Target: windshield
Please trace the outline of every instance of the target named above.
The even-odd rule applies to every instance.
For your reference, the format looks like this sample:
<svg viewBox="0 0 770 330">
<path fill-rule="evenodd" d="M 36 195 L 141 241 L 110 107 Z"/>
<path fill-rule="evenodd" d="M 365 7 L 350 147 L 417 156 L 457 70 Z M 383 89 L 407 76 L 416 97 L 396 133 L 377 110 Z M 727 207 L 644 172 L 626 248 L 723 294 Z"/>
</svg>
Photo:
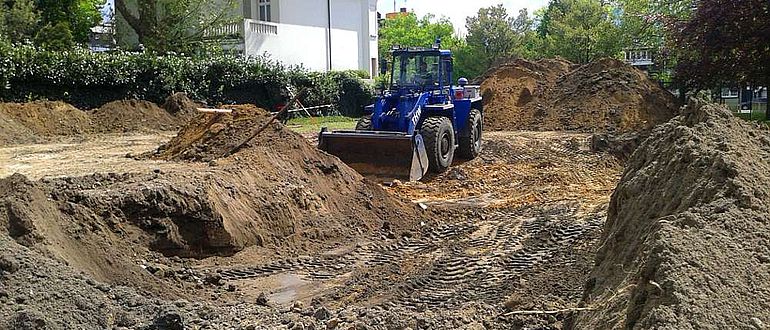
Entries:
<svg viewBox="0 0 770 330">
<path fill-rule="evenodd" d="M 405 53 L 394 56 L 394 62 L 392 81 L 393 87 L 414 87 L 439 86 L 439 55 L 433 55 L 414 53 Z"/>
</svg>

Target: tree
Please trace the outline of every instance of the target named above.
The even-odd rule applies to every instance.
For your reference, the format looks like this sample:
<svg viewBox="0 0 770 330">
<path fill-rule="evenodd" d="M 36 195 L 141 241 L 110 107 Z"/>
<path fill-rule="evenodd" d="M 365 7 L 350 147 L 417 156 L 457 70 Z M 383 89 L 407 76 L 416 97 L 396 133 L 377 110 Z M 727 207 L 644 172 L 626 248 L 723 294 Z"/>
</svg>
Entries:
<svg viewBox="0 0 770 330">
<path fill-rule="evenodd" d="M 205 31 L 223 26 L 233 21 L 232 13 L 236 2 L 232 0 L 217 1 L 197 0 L 115 0 L 117 12 L 129 28 L 136 34 L 139 43 L 145 46 L 147 50 L 161 52 L 175 51 L 180 52 L 190 52 L 201 47 L 205 41 L 204 39 Z"/>
<path fill-rule="evenodd" d="M 5 8 L 0 11 L 5 13 L 4 18 L 5 35 L 13 42 L 19 42 L 31 39 L 37 29 L 37 26 L 40 16 L 36 9 L 32 0 L 15 0 L 10 8 Z M 0 7 L 5 7 L 1 3 Z"/>
<path fill-rule="evenodd" d="M 473 55 L 477 56 L 476 60 L 484 64 L 485 69 L 491 67 L 495 61 L 515 55 L 517 47 L 521 44 L 521 33 L 525 30 L 529 28 L 526 16 L 526 10 L 520 14 L 519 19 L 508 16 L 507 10 L 500 3 L 499 5 L 486 8 L 479 9 L 477 16 L 466 18 L 466 27 L 468 31 L 466 38 L 467 43 Z"/>
<path fill-rule="evenodd" d="M 691 88 L 714 88 L 723 83 L 752 83 L 770 86 L 770 3 L 766 0 L 746 0 L 742 1 L 724 0 L 700 0 L 692 18 L 675 24 L 672 33 L 673 37 L 672 42 L 679 58 L 676 70 L 676 78 L 683 86 Z"/>
<path fill-rule="evenodd" d="M 543 53 L 549 56 L 560 56 L 577 63 L 586 63 L 602 57 L 615 57 L 620 54 L 624 46 L 623 35 L 619 26 L 620 18 L 616 7 L 609 5 L 604 5 L 597 0 L 563 0 L 558 2 L 558 5 L 551 6 L 542 14 L 547 18 L 548 26 L 546 30 L 541 29 L 540 33 L 545 33 L 543 39 L 545 48 Z M 540 18 L 541 25 L 545 18 Z"/>
<path fill-rule="evenodd" d="M 457 44 L 457 38 L 454 37 L 454 28 L 451 22 L 447 18 L 443 17 L 436 20 L 434 15 L 427 15 L 419 19 L 414 12 L 404 15 L 400 15 L 394 18 L 385 20 L 379 30 L 379 41 L 378 45 L 381 56 L 388 54 L 393 46 L 412 47 L 430 47 L 435 42 L 436 38 L 441 38 L 442 42 L 445 46 Z"/>
<path fill-rule="evenodd" d="M 67 23 L 75 41 L 83 43 L 87 42 L 89 36 L 90 28 L 100 23 L 102 18 L 99 9 L 100 4 L 105 2 L 100 0 L 37 0 L 37 8 L 41 10 L 42 25 L 56 26 L 62 22 Z"/>
<path fill-rule="evenodd" d="M 74 45 L 74 39 L 67 22 L 60 22 L 55 25 L 49 24 L 42 28 L 35 38 L 35 43 L 46 50 L 55 51 L 63 51 L 71 49 Z"/>
<path fill-rule="evenodd" d="M 457 38 L 454 34 L 454 27 L 450 21 L 444 17 L 437 19 L 432 15 L 427 15 L 419 19 L 414 12 L 408 14 L 385 20 L 379 30 L 379 40 L 378 45 L 380 57 L 387 61 L 391 60 L 389 55 L 393 46 L 408 47 L 429 47 L 434 44 L 436 38 L 441 38 L 443 48 L 452 50 L 455 58 L 454 76 L 458 77 L 466 72 L 465 65 L 457 60 L 459 54 L 465 49 L 466 45 L 463 40 Z M 388 79 L 388 75 L 379 79 Z"/>
</svg>

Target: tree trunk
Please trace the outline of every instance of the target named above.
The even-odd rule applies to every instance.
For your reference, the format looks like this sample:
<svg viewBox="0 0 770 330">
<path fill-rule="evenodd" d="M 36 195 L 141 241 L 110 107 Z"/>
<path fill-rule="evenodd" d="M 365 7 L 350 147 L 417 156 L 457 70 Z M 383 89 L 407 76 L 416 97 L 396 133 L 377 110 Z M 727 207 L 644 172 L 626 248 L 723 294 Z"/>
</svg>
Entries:
<svg viewBox="0 0 770 330">
<path fill-rule="evenodd" d="M 125 0 L 115 0 L 116 9 L 126 21 L 130 27 L 134 30 L 137 35 L 140 44 L 145 44 L 157 28 L 157 5 L 156 0 L 137 0 L 137 6 L 138 16 L 134 15 L 128 7 Z"/>
</svg>

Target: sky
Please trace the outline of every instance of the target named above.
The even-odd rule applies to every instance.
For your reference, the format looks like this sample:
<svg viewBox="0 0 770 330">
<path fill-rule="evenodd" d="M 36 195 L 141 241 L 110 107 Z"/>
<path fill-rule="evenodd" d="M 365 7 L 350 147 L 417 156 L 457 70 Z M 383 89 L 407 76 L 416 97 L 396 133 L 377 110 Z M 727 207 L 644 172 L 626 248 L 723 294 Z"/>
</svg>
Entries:
<svg viewBox="0 0 770 330">
<path fill-rule="evenodd" d="M 409 11 L 413 11 L 420 17 L 429 14 L 433 14 L 437 17 L 445 16 L 450 19 L 456 30 L 462 35 L 466 33 L 465 24 L 465 19 L 469 16 L 475 16 L 480 8 L 492 6 L 502 3 L 510 15 L 516 16 L 521 8 L 526 8 L 531 15 L 534 11 L 547 5 L 548 0 L 396 0 L 396 8 L 406 7 Z M 394 0 L 377 0 L 378 12 L 384 14 L 393 11 Z"/>
</svg>

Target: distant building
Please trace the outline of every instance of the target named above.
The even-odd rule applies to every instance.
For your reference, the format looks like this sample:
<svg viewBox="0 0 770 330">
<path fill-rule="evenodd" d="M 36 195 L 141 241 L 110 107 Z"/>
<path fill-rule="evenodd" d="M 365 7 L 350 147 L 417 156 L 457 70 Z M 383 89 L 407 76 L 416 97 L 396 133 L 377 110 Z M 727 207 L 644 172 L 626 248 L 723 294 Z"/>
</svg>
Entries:
<svg viewBox="0 0 770 330">
<path fill-rule="evenodd" d="M 768 87 L 745 86 L 747 87 L 727 87 L 721 88 L 720 95 L 721 102 L 734 110 L 743 113 L 749 113 L 753 111 L 766 111 L 767 107 L 768 91 Z"/>
<path fill-rule="evenodd" d="M 101 24 L 91 28 L 89 34 L 89 48 L 93 51 L 108 51 L 114 49 L 116 45 L 114 24 L 111 22 L 105 22 Z"/>
<path fill-rule="evenodd" d="M 655 50 L 650 47 L 637 47 L 635 48 L 629 48 L 624 50 L 625 62 L 633 66 L 646 71 L 650 71 L 655 64 L 654 58 Z"/>
<path fill-rule="evenodd" d="M 313 71 L 344 70 L 363 70 L 376 77 L 378 70 L 378 28 L 376 12 L 377 0 L 241 0 L 237 14 L 242 17 L 242 21 L 219 29 L 205 32 L 209 36 L 228 36 L 225 46 L 246 56 L 254 56 L 267 54 L 272 58 L 288 65 L 301 65 Z"/>
<path fill-rule="evenodd" d="M 386 19 L 392 19 L 396 18 L 400 16 L 405 16 L 409 15 L 407 8 L 400 8 L 400 10 L 398 12 L 386 13 Z"/>
</svg>

